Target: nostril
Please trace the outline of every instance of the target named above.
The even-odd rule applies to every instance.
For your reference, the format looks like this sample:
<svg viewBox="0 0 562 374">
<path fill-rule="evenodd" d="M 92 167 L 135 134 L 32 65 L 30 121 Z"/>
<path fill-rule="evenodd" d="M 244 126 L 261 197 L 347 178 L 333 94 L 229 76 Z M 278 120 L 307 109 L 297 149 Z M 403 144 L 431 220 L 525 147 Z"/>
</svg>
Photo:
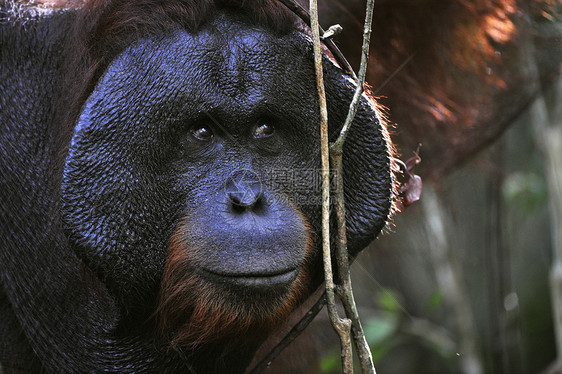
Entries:
<svg viewBox="0 0 562 374">
<path fill-rule="evenodd" d="M 247 208 L 243 206 L 239 205 L 233 203 L 231 206 L 232 212 L 236 214 L 243 214 L 245 211 L 246 213 Z"/>
<path fill-rule="evenodd" d="M 263 192 L 254 193 L 253 191 L 246 191 L 246 193 L 234 192 L 229 193 L 229 200 L 231 204 L 233 211 L 237 213 L 242 213 L 247 210 L 258 211 L 263 205 Z"/>
</svg>

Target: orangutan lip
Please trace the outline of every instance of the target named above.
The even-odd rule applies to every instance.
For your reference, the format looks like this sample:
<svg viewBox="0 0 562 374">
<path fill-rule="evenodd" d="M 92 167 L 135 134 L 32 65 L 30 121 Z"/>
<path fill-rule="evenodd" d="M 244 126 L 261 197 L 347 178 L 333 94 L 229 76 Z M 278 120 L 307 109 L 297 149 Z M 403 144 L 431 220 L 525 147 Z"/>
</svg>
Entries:
<svg viewBox="0 0 562 374">
<path fill-rule="evenodd" d="M 218 273 L 207 270 L 203 271 L 217 282 L 241 287 L 257 289 L 267 289 L 287 286 L 293 283 L 298 275 L 298 269 L 292 269 L 284 272 L 268 274 L 257 273 L 237 274 L 230 274 Z"/>
</svg>

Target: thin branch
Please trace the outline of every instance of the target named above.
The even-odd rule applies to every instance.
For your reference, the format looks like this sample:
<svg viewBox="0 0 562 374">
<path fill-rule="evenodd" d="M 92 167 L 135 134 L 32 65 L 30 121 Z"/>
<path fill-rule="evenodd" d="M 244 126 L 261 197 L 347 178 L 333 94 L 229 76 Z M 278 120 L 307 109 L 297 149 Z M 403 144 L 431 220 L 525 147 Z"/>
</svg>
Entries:
<svg viewBox="0 0 562 374">
<path fill-rule="evenodd" d="M 277 0 L 280 2 L 292 11 L 308 25 L 312 28 L 317 30 L 321 36 L 325 36 L 325 32 L 316 21 L 316 26 L 313 28 L 311 25 L 311 16 L 306 9 L 301 6 L 296 0 Z M 353 79 L 357 80 L 357 77 L 351 66 L 345 57 L 339 49 L 331 39 L 327 38 L 322 40 L 333 55 L 337 62 L 341 67 L 344 72 L 350 75 Z"/>
<path fill-rule="evenodd" d="M 348 62 L 329 38 L 333 33 L 325 33 L 318 23 L 318 12 L 316 0 L 310 0 L 310 15 L 295 0 L 279 0 L 306 22 L 310 26 L 312 33 L 316 79 L 320 109 L 321 136 L 322 176 L 322 238 L 327 304 L 328 313 L 332 324 L 340 338 L 343 372 L 347 374 L 353 372 L 350 329 L 353 334 L 353 340 L 357 348 L 360 362 L 363 373 L 376 374 L 371 355 L 359 318 L 352 291 L 347 247 L 342 165 L 343 145 L 358 108 L 363 91 L 369 51 L 369 45 L 375 0 L 368 0 L 363 38 L 361 63 L 359 77 L 356 77 Z M 322 68 L 321 41 L 320 33 L 324 36 L 323 40 L 343 69 L 358 81 L 346 120 L 336 142 L 330 146 L 328 142 L 328 129 L 327 110 Z M 330 161 L 335 172 L 336 184 L 335 199 L 336 221 L 338 232 L 338 238 L 336 255 L 341 287 L 337 288 L 338 295 L 342 301 L 348 318 L 340 318 L 336 309 L 335 298 L 336 289 L 333 278 L 331 258 L 330 233 L 330 175 L 329 171 Z"/>
<path fill-rule="evenodd" d="M 245 374 L 257 374 L 262 373 L 281 352 L 300 335 L 316 316 L 326 303 L 325 296 L 325 286 L 321 285 L 297 310 L 296 313 L 292 314 L 289 321 L 278 331 L 261 345 L 253 360 L 246 370 Z"/>
<path fill-rule="evenodd" d="M 406 58 L 402 64 L 397 68 L 394 71 L 372 94 L 376 95 L 394 78 L 416 55 L 416 51 Z"/>
<path fill-rule="evenodd" d="M 357 85 L 347 116 L 338 138 L 334 143 L 331 148 L 337 152 L 341 152 L 343 150 L 343 146 L 353 120 L 357 111 L 361 97 L 363 93 L 369 54 L 369 48 L 371 32 L 372 19 L 374 10 L 375 0 L 368 0 L 367 3 L 366 15 L 363 34 L 363 38 L 361 60 Z"/>
<path fill-rule="evenodd" d="M 359 317 L 352 290 L 347 245 L 344 195 L 343 184 L 343 146 L 358 108 L 363 91 L 368 60 L 372 20 L 375 2 L 374 0 L 368 0 L 364 29 L 363 38 L 361 62 L 357 87 L 350 105 L 347 117 L 337 140 L 330 146 L 330 160 L 335 174 L 336 182 L 335 201 L 336 223 L 338 229 L 336 258 L 341 286 L 338 290 L 338 295 L 342 301 L 347 317 L 351 319 L 353 339 L 361 367 L 363 373 L 376 374 L 370 349 L 367 342 Z"/>
<path fill-rule="evenodd" d="M 327 108 L 323 76 L 320 33 L 318 22 L 318 12 L 316 0 L 310 0 L 310 12 L 316 79 L 319 100 L 320 110 L 321 153 L 322 169 L 322 235 L 323 255 L 326 289 L 327 307 L 330 320 L 340 339 L 342 358 L 342 362 L 343 372 L 347 374 L 353 373 L 353 368 L 351 342 L 350 334 L 351 324 L 351 320 L 340 318 L 337 311 L 335 299 L 335 289 L 333 277 L 331 258 L 330 233 L 330 183 L 329 160 L 328 127 Z"/>
<path fill-rule="evenodd" d="M 338 232 L 337 239 L 337 246 L 336 259 L 340 285 L 337 289 L 339 297 L 344 307 L 346 315 L 351 321 L 351 329 L 361 368 L 363 373 L 376 374 L 370 349 L 365 336 L 359 317 L 353 293 L 350 274 L 348 253 L 347 248 L 345 210 L 343 190 L 342 154 L 335 156 L 332 151 L 331 156 L 332 168 L 335 174 L 336 182 L 335 202 L 336 222 Z"/>
</svg>

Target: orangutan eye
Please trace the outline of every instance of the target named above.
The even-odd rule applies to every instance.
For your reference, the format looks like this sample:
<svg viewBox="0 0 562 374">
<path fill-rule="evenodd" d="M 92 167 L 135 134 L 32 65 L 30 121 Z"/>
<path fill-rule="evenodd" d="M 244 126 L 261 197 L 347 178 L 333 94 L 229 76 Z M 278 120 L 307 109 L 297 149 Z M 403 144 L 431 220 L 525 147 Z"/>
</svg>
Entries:
<svg viewBox="0 0 562 374">
<path fill-rule="evenodd" d="M 214 135 L 212 130 L 211 129 L 208 125 L 200 124 L 201 125 L 196 125 L 192 127 L 190 131 L 192 136 L 196 139 L 202 141 L 208 141 L 212 139 Z"/>
<path fill-rule="evenodd" d="M 274 125 L 269 122 L 260 122 L 256 127 L 253 134 L 255 138 L 265 138 L 270 136 L 274 134 L 275 130 Z"/>
</svg>

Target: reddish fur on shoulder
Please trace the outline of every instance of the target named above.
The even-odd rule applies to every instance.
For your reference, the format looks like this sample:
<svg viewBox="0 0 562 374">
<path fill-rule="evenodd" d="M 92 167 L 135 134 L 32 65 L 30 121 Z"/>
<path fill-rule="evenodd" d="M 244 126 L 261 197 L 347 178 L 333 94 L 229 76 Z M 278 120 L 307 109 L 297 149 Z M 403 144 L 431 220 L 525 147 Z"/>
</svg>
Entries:
<svg viewBox="0 0 562 374">
<path fill-rule="evenodd" d="M 507 105 L 500 109 L 501 101 L 497 99 L 497 94 L 521 91 L 517 67 L 509 65 L 517 54 L 517 20 L 521 15 L 516 0 L 377 0 L 374 13 L 367 81 L 372 85 L 382 104 L 389 108 L 389 120 L 401 129 L 394 138 L 409 157 L 411 150 L 415 150 L 419 143 L 423 143 L 421 168 L 425 179 L 438 179 L 491 141 L 502 127 L 511 122 Z M 345 31 L 335 40 L 354 68 L 359 66 L 361 49 L 358 45 L 362 39 L 365 2 L 361 0 L 332 0 L 319 3 L 319 14 L 324 25 L 339 23 Z"/>
<path fill-rule="evenodd" d="M 179 224 L 173 235 L 168 249 L 169 253 L 161 283 L 157 316 L 160 330 L 164 339 L 168 340 L 173 348 L 190 349 L 203 344 L 213 342 L 222 342 L 227 347 L 252 342 L 263 338 L 282 323 L 307 295 L 306 291 L 310 289 L 310 277 L 307 271 L 313 247 L 311 230 L 308 224 L 307 257 L 302 266 L 300 273 L 288 292 L 279 295 L 271 293 L 244 295 L 244 290 L 233 291 L 202 278 L 197 272 L 201 243 L 195 243 L 190 237 L 188 220 Z M 307 222 L 302 214 L 303 222 Z"/>
<path fill-rule="evenodd" d="M 56 9 L 63 8 L 76 8 L 80 7 L 84 5 L 85 0 L 20 0 L 19 2 L 22 4 L 33 6 L 48 8 Z"/>
</svg>

